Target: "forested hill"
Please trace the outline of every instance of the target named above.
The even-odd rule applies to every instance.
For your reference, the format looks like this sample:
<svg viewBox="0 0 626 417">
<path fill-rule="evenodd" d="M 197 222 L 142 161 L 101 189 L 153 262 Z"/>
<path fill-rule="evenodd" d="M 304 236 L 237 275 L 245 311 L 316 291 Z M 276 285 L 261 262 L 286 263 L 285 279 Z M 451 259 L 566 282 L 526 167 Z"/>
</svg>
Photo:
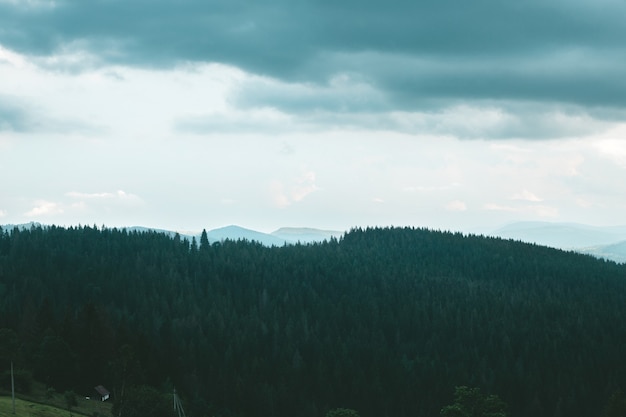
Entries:
<svg viewBox="0 0 626 417">
<path fill-rule="evenodd" d="M 0 328 L 12 328 L 18 339 L 17 368 L 31 370 L 34 376 L 60 391 L 71 388 L 81 395 L 103 383 L 119 401 L 122 387 L 145 384 L 165 390 L 175 385 L 182 396 L 189 416 L 236 416 L 319 417 L 335 406 L 355 409 L 364 417 L 437 417 L 442 406 L 451 402 L 455 385 L 474 386 L 505 399 L 513 417 L 600 416 L 611 393 L 626 383 L 626 267 L 587 256 L 512 241 L 409 228 L 354 229 L 340 239 L 320 244 L 268 247 L 246 241 L 195 244 L 159 233 L 136 233 L 112 228 L 36 228 L 0 232 Z"/>
</svg>

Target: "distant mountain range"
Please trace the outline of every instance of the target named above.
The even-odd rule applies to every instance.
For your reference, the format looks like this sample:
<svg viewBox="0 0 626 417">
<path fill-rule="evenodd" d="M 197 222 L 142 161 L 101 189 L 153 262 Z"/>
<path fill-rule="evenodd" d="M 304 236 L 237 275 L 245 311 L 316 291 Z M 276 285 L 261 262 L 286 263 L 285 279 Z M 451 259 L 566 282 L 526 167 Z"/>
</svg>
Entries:
<svg viewBox="0 0 626 417">
<path fill-rule="evenodd" d="M 233 225 L 207 231 L 207 236 L 210 242 L 221 241 L 226 239 L 255 241 L 267 246 L 282 246 L 286 244 L 295 244 L 300 243 L 304 244 L 324 241 L 333 238 L 339 238 L 345 233 L 341 231 L 332 231 L 309 228 L 281 228 L 269 234 Z M 194 236 L 199 239 L 200 234 Z"/>
<path fill-rule="evenodd" d="M 286 244 L 295 244 L 300 243 L 305 244 L 319 242 L 341 237 L 345 232 L 341 231 L 337 231 L 323 230 L 311 228 L 303 228 L 285 227 L 268 234 L 234 225 L 224 227 L 210 230 L 207 230 L 207 237 L 211 243 L 222 241 L 227 239 L 234 240 L 242 240 L 255 241 L 267 246 L 282 246 Z M 130 231 L 143 232 L 153 232 L 162 233 L 171 236 L 179 235 L 190 240 L 195 238 L 199 243 L 201 232 L 181 232 L 136 226 L 120 228 Z M 32 227 L 44 227 L 46 226 L 36 222 L 32 222 L 18 225 L 10 224 L 0 226 L 5 230 L 11 230 L 16 227 L 19 229 L 28 229 Z"/>
<path fill-rule="evenodd" d="M 603 245 L 594 247 L 582 248 L 578 249 L 578 252 L 586 253 L 595 256 L 599 258 L 603 258 L 608 260 L 612 260 L 619 263 L 626 263 L 626 241 L 622 241 L 617 243 L 608 245 Z"/>
<path fill-rule="evenodd" d="M 599 227 L 573 223 L 529 222 L 516 222 L 485 234 L 492 236 L 532 243 L 567 250 L 571 250 L 622 263 L 626 263 L 626 226 Z"/>
<path fill-rule="evenodd" d="M 572 223 L 528 222 L 516 222 L 486 233 L 484 235 L 516 240 L 567 250 L 585 253 L 601 258 L 621 263 L 626 263 L 626 226 L 601 227 Z M 222 241 L 227 239 L 256 241 L 267 246 L 280 246 L 300 243 L 305 244 L 325 241 L 334 238 L 339 238 L 346 232 L 342 231 L 323 230 L 312 228 L 304 228 L 284 227 L 270 233 L 265 233 L 233 225 L 206 231 L 208 238 L 211 243 Z M 180 232 L 136 226 L 125 228 L 130 231 L 163 233 L 172 236 L 177 234 L 190 240 L 194 238 L 199 242 L 201 233 L 187 232 Z M 7 231 L 15 227 L 26 228 L 42 226 L 40 223 L 33 222 L 24 224 L 0 226 Z"/>
</svg>

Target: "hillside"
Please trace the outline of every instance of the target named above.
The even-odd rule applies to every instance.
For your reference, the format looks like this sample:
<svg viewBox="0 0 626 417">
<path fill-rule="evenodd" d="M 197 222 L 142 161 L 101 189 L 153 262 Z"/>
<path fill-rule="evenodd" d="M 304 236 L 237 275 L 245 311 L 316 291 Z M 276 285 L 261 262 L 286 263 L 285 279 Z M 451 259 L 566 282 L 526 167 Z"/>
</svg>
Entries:
<svg viewBox="0 0 626 417">
<path fill-rule="evenodd" d="M 623 241 L 606 245 L 602 245 L 594 247 L 590 247 L 578 249 L 579 252 L 583 253 L 587 253 L 596 257 L 611 260 L 617 262 L 626 264 L 626 240 Z"/>
<path fill-rule="evenodd" d="M 151 385 L 166 393 L 177 387 L 191 416 L 323 416 L 330 407 L 356 408 L 364 416 L 436 416 L 449 401 L 456 385 L 475 386 L 502 397 L 510 406 L 512 417 L 597 416 L 616 387 L 626 386 L 626 329 L 622 304 L 626 296 L 626 267 L 584 255 L 514 241 L 410 228 L 354 229 L 340 238 L 316 244 L 270 247 L 244 241 L 229 241 L 192 246 L 188 240 L 159 233 L 90 228 L 34 228 L 0 233 L 0 326 L 17 341 L 16 364 L 59 392 L 72 388 L 81 396 L 100 383 L 116 393 L 122 386 Z"/>
<path fill-rule="evenodd" d="M 18 416 L 41 417 L 66 417 L 69 415 L 67 410 L 23 400 L 18 398 L 15 401 L 15 414 L 13 414 L 13 406 L 11 397 L 4 397 L 0 396 L 0 416 L 9 416 L 14 415 Z"/>
<path fill-rule="evenodd" d="M 4 417 L 15 416 L 19 417 L 23 416 L 32 417 L 68 417 L 69 413 L 60 395 L 56 396 L 60 398 L 47 399 L 38 401 L 21 398 L 15 398 L 15 414 L 13 414 L 13 404 L 10 396 L 4 396 L 0 394 L 0 416 Z M 110 405 L 108 404 L 79 397 L 76 405 L 72 407 L 72 415 L 77 416 L 87 416 L 92 417 L 96 416 L 103 417 L 109 417 L 111 413 Z M 47 401 L 45 403 L 40 401 Z"/>
</svg>

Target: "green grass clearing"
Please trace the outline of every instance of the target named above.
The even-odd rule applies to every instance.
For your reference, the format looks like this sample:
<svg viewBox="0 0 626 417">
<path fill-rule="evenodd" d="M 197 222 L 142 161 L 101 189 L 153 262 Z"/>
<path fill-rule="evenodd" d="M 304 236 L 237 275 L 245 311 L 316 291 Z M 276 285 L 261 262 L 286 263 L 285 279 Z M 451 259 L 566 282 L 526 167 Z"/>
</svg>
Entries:
<svg viewBox="0 0 626 417">
<path fill-rule="evenodd" d="M 15 416 L 20 417 L 59 417 L 57 416 L 69 417 L 69 412 L 66 407 L 65 399 L 62 393 L 56 393 L 51 396 L 46 394 L 46 389 L 44 385 L 34 381 L 31 392 L 28 394 L 16 393 L 16 411 Z M 111 401 L 103 402 L 99 401 L 93 398 L 88 400 L 83 396 L 76 394 L 77 405 L 72 408 L 72 416 L 86 416 L 91 417 L 95 415 L 106 417 L 111 417 Z M 9 417 L 13 416 L 10 392 L 4 391 L 0 391 L 0 417 Z"/>
<path fill-rule="evenodd" d="M 32 402 L 16 398 L 15 401 L 15 416 L 24 417 L 68 417 L 70 411 L 51 406 Z M 12 401 L 10 397 L 0 397 L 0 416 L 4 416 L 9 417 L 13 415 Z M 74 411 L 72 415 L 78 415 Z"/>
</svg>

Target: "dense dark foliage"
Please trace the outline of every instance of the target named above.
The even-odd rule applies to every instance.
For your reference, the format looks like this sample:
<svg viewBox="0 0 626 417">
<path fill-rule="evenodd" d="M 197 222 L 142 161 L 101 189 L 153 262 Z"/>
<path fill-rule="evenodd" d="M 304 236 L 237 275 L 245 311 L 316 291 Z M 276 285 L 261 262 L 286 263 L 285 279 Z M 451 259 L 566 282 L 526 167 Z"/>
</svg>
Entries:
<svg viewBox="0 0 626 417">
<path fill-rule="evenodd" d="M 164 391 L 177 387 L 191 416 L 323 416 L 330 409 L 344 407 L 356 410 L 364 417 L 438 416 L 442 406 L 450 403 L 455 385 L 479 386 L 483 392 L 496 394 L 508 404 L 511 417 L 600 416 L 611 394 L 626 381 L 626 324 L 624 306 L 626 291 L 626 267 L 584 256 L 512 241 L 408 228 L 352 230 L 341 239 L 319 244 L 268 248 L 256 243 L 228 241 L 210 245 L 202 239 L 200 245 L 161 234 L 92 227 L 29 229 L 0 231 L 0 327 L 14 330 L 20 342 L 15 363 L 60 392 L 71 388 L 81 395 L 101 383 L 119 399 L 137 387 L 152 386 Z"/>
<path fill-rule="evenodd" d="M 454 403 L 450 405 L 443 407 L 441 411 L 441 417 L 507 417 L 507 405 L 496 395 L 484 395 L 479 388 L 470 388 L 465 386 L 455 387 Z"/>
</svg>

